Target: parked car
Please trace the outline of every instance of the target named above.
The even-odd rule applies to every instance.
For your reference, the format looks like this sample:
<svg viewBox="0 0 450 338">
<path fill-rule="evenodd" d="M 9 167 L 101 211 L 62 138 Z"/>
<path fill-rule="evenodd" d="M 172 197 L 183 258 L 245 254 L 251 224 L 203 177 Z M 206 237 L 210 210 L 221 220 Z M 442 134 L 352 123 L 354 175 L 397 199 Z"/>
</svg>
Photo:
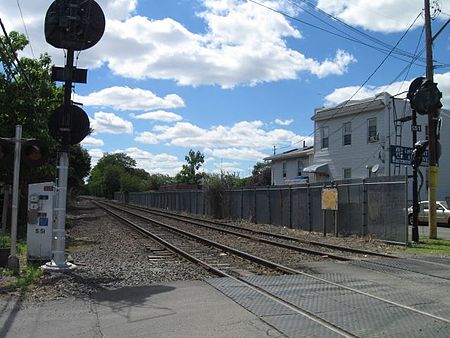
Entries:
<svg viewBox="0 0 450 338">
<path fill-rule="evenodd" d="M 437 223 L 445 225 L 450 227 L 450 209 L 446 201 L 436 201 L 436 213 Z M 428 201 L 419 201 L 420 208 L 418 218 L 419 223 L 428 223 L 429 206 Z M 413 217 L 412 213 L 413 211 L 412 206 L 408 208 L 408 218 L 409 224 L 413 224 Z"/>
</svg>

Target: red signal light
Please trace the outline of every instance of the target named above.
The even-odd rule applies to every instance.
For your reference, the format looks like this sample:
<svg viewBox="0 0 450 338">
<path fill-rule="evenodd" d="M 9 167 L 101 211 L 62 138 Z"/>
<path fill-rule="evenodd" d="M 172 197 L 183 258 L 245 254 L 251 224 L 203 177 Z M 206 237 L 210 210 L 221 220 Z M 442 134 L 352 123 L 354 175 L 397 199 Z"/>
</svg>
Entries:
<svg viewBox="0 0 450 338">
<path fill-rule="evenodd" d="M 41 142 L 38 140 L 31 140 L 24 143 L 22 153 L 22 159 L 25 164 L 29 166 L 39 166 L 45 163 L 47 159 L 47 155 L 48 151 L 47 147 Z"/>
</svg>

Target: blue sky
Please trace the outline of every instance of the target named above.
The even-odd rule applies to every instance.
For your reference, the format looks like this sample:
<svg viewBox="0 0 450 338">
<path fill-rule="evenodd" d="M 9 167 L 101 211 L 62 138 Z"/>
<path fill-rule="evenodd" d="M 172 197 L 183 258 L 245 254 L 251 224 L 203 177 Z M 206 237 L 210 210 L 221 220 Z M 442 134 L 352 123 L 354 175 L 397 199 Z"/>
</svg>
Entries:
<svg viewBox="0 0 450 338">
<path fill-rule="evenodd" d="M 422 0 L 328 0 L 312 1 L 290 0 L 100 0 L 100 4 L 106 14 L 106 29 L 102 40 L 94 47 L 79 54 L 77 64 L 88 69 L 88 84 L 76 84 L 74 100 L 83 103 L 95 132 L 81 143 L 91 154 L 94 163 L 105 153 L 121 151 L 136 159 L 138 166 L 152 173 L 177 174 L 189 149 L 199 150 L 205 154 L 205 171 L 216 172 L 221 170 L 239 173 L 241 177 L 248 176 L 254 164 L 272 153 L 274 144 L 279 152 L 301 146 L 304 140 L 310 145 L 314 128 L 311 118 L 315 108 L 369 96 L 382 91 L 396 94 L 407 89 L 410 81 L 426 72 L 421 59 L 411 66 L 408 72 L 400 73 L 411 62 L 411 55 L 424 47 Z M 48 52 L 57 66 L 64 66 L 64 52 L 45 43 L 43 24 L 46 11 L 52 0 L 2 0 L 0 16 L 8 31 L 15 30 L 28 34 L 31 46 L 24 51 L 25 57 Z M 450 105 L 450 27 L 443 31 L 434 43 L 434 58 L 441 67 L 437 68 L 435 79 L 443 93 L 445 106 Z M 441 0 L 433 20 L 434 33 L 450 18 L 450 5 Z M 397 46 L 404 52 L 394 52 L 359 92 L 355 94 L 412 24 L 412 27 Z"/>
</svg>

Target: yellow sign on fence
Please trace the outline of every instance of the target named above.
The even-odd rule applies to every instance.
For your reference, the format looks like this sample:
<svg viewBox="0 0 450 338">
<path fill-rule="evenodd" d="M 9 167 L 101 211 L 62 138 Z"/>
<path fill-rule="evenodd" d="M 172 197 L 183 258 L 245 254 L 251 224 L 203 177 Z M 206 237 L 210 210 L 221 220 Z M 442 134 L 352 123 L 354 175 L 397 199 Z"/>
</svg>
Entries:
<svg viewBox="0 0 450 338">
<path fill-rule="evenodd" d="M 322 191 L 322 210 L 338 210 L 338 193 L 337 188 L 323 188 Z"/>
</svg>

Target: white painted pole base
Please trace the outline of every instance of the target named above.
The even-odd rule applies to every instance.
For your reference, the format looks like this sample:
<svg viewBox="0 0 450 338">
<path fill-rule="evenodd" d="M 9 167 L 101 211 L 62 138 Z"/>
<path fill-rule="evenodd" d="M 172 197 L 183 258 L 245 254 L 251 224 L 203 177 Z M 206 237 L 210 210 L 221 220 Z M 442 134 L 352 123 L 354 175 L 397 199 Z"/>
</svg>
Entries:
<svg viewBox="0 0 450 338">
<path fill-rule="evenodd" d="M 68 262 L 67 261 L 62 264 L 56 264 L 54 260 L 53 260 L 49 262 L 48 262 L 41 266 L 41 269 L 45 271 L 52 272 L 65 272 L 73 270 L 77 267 L 75 264 Z"/>
</svg>

